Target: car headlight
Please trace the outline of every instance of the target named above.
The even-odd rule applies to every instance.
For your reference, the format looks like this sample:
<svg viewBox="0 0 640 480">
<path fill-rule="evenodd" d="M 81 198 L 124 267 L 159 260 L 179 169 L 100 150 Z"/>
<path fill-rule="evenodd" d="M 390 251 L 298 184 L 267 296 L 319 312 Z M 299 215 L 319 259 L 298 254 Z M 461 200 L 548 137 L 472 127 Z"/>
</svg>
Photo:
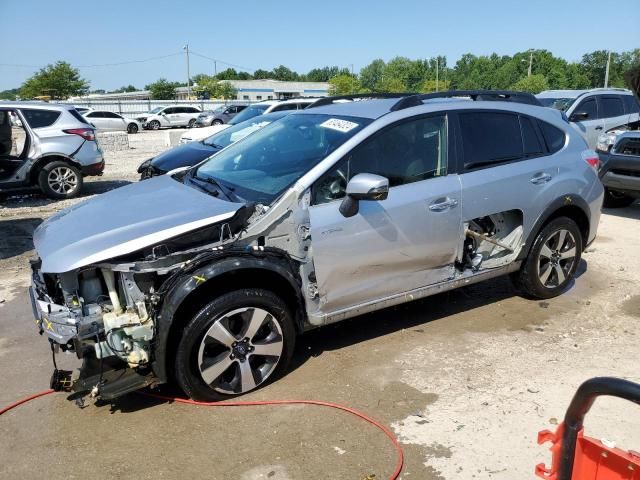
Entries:
<svg viewBox="0 0 640 480">
<path fill-rule="evenodd" d="M 154 158 L 151 158 L 145 161 L 141 164 L 140 165 L 137 170 L 138 173 L 141 173 L 148 168 L 151 163 L 153 159 Z"/>
<path fill-rule="evenodd" d="M 610 151 L 611 147 L 615 142 L 616 137 L 618 132 L 605 132 L 607 133 L 600 134 L 597 141 L 596 150 L 606 153 Z"/>
</svg>

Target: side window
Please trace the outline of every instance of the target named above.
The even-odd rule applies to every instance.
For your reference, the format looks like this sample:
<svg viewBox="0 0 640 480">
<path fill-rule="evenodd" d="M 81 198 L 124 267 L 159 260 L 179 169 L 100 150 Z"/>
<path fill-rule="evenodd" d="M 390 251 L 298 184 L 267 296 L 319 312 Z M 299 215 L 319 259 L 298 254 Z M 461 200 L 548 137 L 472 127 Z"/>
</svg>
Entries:
<svg viewBox="0 0 640 480">
<path fill-rule="evenodd" d="M 34 109 L 21 109 L 23 115 L 26 119 L 29 124 L 32 128 L 40 128 L 49 126 L 53 124 L 60 116 L 61 112 L 57 111 Z"/>
<path fill-rule="evenodd" d="M 371 173 L 383 176 L 389 179 L 390 188 L 447 174 L 447 149 L 448 145 L 447 134 L 447 117 L 443 115 L 415 119 L 395 125 L 382 131 L 359 145 L 315 183 L 313 190 L 313 204 L 320 204 L 344 197 L 347 183 L 352 177 L 360 173 Z"/>
<path fill-rule="evenodd" d="M 197 108 L 193 107 L 185 107 L 183 108 L 184 112 L 182 113 L 200 113 L 200 112 Z"/>
<path fill-rule="evenodd" d="M 624 108 L 622 100 L 619 96 L 600 96 L 600 116 L 603 118 L 610 118 L 624 115 Z"/>
<path fill-rule="evenodd" d="M 297 108 L 296 104 L 292 103 L 290 104 L 286 104 L 277 106 L 273 108 L 272 112 L 283 111 L 294 110 L 298 109 Z"/>
<path fill-rule="evenodd" d="M 573 112 L 584 112 L 588 114 L 587 120 L 599 119 L 597 105 L 595 98 L 588 98 L 581 102 Z"/>
<path fill-rule="evenodd" d="M 111 112 L 103 112 L 103 114 L 104 118 L 119 119 L 121 118 L 118 114 Z"/>
<path fill-rule="evenodd" d="M 539 125 L 549 152 L 554 153 L 560 150 L 565 144 L 566 136 L 564 132 L 558 128 L 544 121 L 538 120 L 538 125 Z"/>
<path fill-rule="evenodd" d="M 99 118 L 101 117 L 101 113 L 99 112 L 91 112 L 87 114 L 85 114 L 85 117 L 90 118 Z"/>
<path fill-rule="evenodd" d="M 640 104 L 638 100 L 632 95 L 623 95 L 622 98 L 623 98 L 623 102 L 625 105 L 626 113 L 640 113 Z"/>
<path fill-rule="evenodd" d="M 545 149 L 539 138 L 533 123 L 529 118 L 521 116 L 520 118 L 520 122 L 522 133 L 522 138 L 525 155 L 537 155 L 545 153 Z"/>
<path fill-rule="evenodd" d="M 513 160 L 523 157 L 524 151 L 521 130 L 517 115 L 506 113 L 484 112 L 459 113 L 464 156 L 464 169 L 470 169 Z"/>
</svg>

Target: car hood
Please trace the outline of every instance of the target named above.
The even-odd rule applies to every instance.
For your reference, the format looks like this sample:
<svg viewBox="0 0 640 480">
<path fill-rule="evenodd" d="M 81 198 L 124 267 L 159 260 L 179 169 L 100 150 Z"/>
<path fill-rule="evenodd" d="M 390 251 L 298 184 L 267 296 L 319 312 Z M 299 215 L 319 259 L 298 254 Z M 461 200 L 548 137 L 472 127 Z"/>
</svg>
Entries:
<svg viewBox="0 0 640 480">
<path fill-rule="evenodd" d="M 183 134 L 182 133 L 181 139 L 186 140 L 202 140 L 218 132 L 230 127 L 232 125 L 226 124 L 220 124 L 207 127 L 197 128 L 191 129 Z"/>
<path fill-rule="evenodd" d="M 190 142 L 175 147 L 161 153 L 152 159 L 151 165 L 165 173 L 173 169 L 187 166 L 191 166 L 196 164 L 217 152 L 220 149 L 198 142 Z"/>
<path fill-rule="evenodd" d="M 113 190 L 63 210 L 42 223 L 34 232 L 34 245 L 42 261 L 42 271 L 48 273 L 61 273 L 130 253 L 193 230 L 231 218 L 244 204 L 224 201 L 185 185 L 169 176 L 160 176 Z"/>
</svg>

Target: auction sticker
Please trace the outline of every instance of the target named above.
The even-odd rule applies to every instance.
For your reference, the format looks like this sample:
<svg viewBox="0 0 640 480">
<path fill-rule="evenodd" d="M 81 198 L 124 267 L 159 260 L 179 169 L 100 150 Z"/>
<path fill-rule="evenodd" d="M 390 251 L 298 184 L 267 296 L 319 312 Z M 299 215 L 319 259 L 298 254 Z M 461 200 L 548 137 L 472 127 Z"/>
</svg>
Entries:
<svg viewBox="0 0 640 480">
<path fill-rule="evenodd" d="M 319 125 L 322 127 L 331 129 L 339 131 L 345 133 L 350 131 L 358 126 L 358 124 L 350 121 L 332 118 Z"/>
</svg>

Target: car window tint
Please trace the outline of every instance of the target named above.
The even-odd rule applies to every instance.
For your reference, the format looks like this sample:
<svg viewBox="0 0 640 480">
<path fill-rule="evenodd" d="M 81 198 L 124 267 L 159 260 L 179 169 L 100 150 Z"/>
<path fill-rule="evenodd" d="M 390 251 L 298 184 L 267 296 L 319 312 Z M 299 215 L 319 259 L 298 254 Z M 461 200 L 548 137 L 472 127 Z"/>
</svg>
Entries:
<svg viewBox="0 0 640 480">
<path fill-rule="evenodd" d="M 100 117 L 100 113 L 98 112 L 91 112 L 87 114 L 86 113 L 85 117 L 90 118 L 98 118 Z"/>
<path fill-rule="evenodd" d="M 176 110 L 178 109 L 174 108 L 167 108 L 163 111 L 158 113 L 170 114 L 177 113 Z"/>
<path fill-rule="evenodd" d="M 626 113 L 640 113 L 640 102 L 632 95 L 624 95 L 622 96 L 623 100 L 624 105 L 625 103 Z"/>
<path fill-rule="evenodd" d="M 53 124 L 59 117 L 62 112 L 49 110 L 31 109 L 21 109 L 22 113 L 26 119 L 29 125 L 33 128 L 40 128 L 49 126 Z M 83 123 L 86 123 L 86 120 L 83 120 Z"/>
<path fill-rule="evenodd" d="M 524 153 L 528 155 L 537 155 L 545 152 L 545 149 L 540 140 L 534 126 L 532 121 L 529 118 L 520 116 L 520 121 L 522 132 L 522 138 L 524 150 Z"/>
<path fill-rule="evenodd" d="M 272 110 L 273 112 L 280 111 L 296 110 L 297 108 L 296 104 L 294 103 L 290 104 L 281 105 L 277 106 Z"/>
<path fill-rule="evenodd" d="M 523 145 L 518 116 L 513 114 L 488 112 L 472 112 L 459 114 L 465 164 L 464 167 L 468 169 L 517 159 L 523 157 Z"/>
<path fill-rule="evenodd" d="M 588 114 L 587 120 L 599 119 L 598 112 L 596 100 L 592 97 L 581 102 L 573 112 L 584 112 Z"/>
<path fill-rule="evenodd" d="M 390 187 L 416 182 L 447 174 L 447 116 L 437 116 L 412 120 L 394 126 L 365 141 L 358 146 L 318 181 L 314 187 L 314 204 L 320 204 L 344 197 L 347 182 L 359 173 L 371 173 L 383 176 L 389 180 Z"/>
<path fill-rule="evenodd" d="M 75 119 L 84 124 L 89 125 L 91 125 L 90 124 L 87 119 L 86 119 L 78 112 L 74 109 L 70 109 L 69 112 Z"/>
<path fill-rule="evenodd" d="M 545 142 L 550 153 L 555 153 L 563 147 L 565 143 L 565 133 L 560 129 L 544 121 L 538 120 L 538 124 L 543 135 Z"/>
<path fill-rule="evenodd" d="M 624 107 L 621 98 L 617 96 L 604 96 L 600 98 L 601 108 L 601 118 L 610 118 L 619 116 L 624 115 Z"/>
<path fill-rule="evenodd" d="M 112 112 L 103 112 L 103 116 L 106 118 L 118 119 L 122 118 L 120 116 Z"/>
</svg>

